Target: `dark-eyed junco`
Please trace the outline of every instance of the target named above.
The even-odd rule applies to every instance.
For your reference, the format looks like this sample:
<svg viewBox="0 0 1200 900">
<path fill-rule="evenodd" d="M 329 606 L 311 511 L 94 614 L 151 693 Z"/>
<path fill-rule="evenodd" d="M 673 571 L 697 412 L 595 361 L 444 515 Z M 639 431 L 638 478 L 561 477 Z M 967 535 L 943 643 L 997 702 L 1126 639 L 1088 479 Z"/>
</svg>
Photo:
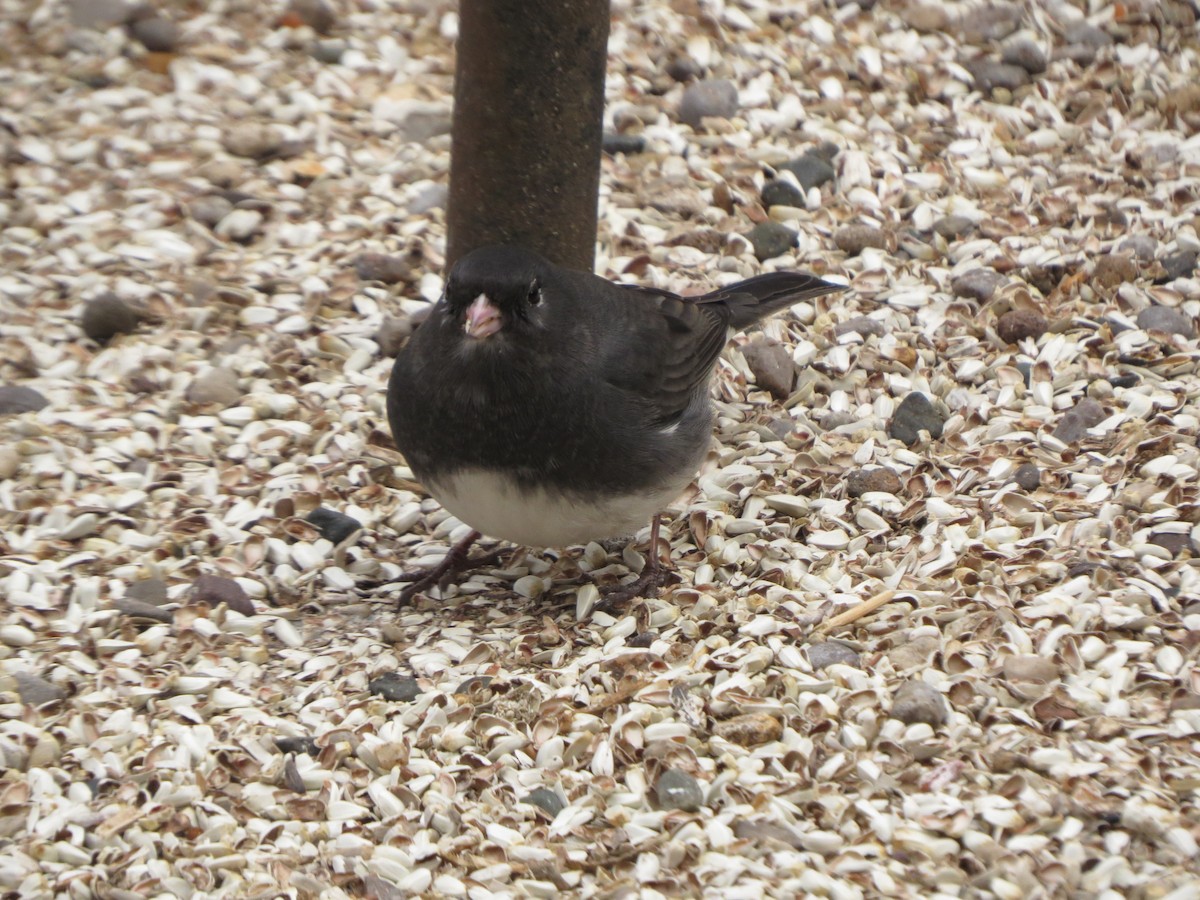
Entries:
<svg viewBox="0 0 1200 900">
<path fill-rule="evenodd" d="M 729 335 L 804 299 L 844 289 L 808 274 L 783 272 L 760 275 L 698 297 L 683 297 L 661 290 L 617 284 L 589 273 L 565 269 L 518 247 L 498 246 L 474 250 L 452 266 L 444 294 L 398 356 L 389 382 L 387 408 L 395 443 L 430 495 L 475 531 L 453 549 L 442 565 L 404 590 L 402 603 L 466 562 L 468 547 L 482 534 L 530 547 L 558 547 L 631 534 L 652 518 L 650 554 L 640 579 L 621 588 L 621 599 L 651 595 L 662 583 L 657 544 L 658 513 L 686 488 L 707 453 L 714 415 L 708 388 L 714 365 Z"/>
</svg>

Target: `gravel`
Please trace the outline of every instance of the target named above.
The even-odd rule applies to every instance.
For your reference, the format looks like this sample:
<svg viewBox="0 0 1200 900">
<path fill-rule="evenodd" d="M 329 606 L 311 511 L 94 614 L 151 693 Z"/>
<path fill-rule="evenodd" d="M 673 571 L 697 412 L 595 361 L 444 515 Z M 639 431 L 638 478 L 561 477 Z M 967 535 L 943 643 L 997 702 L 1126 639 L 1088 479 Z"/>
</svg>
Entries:
<svg viewBox="0 0 1200 900">
<path fill-rule="evenodd" d="M 695 294 L 766 270 L 804 268 L 851 285 L 734 337 L 713 384 L 718 413 L 709 463 L 665 519 L 678 583 L 617 613 L 602 612 L 585 577 L 623 579 L 642 564 L 644 543 L 513 552 L 395 611 L 399 573 L 435 563 L 465 528 L 425 496 L 382 427 L 389 355 L 441 293 L 456 4 L 209 3 L 149 8 L 179 28 L 171 52 L 149 50 L 126 3 L 0 1 L 4 101 L 0 127 L 0 399 L 10 392 L 0 451 L 0 837 L 0 892 L 23 897 L 600 897 L 634 892 L 707 896 L 1192 896 L 1198 850 L 1196 485 L 1200 466 L 1197 352 L 1198 51 L 1192 5 L 824 3 L 614 4 L 606 128 L 645 143 L 604 157 L 597 268 L 607 276 Z M 784 399 L 760 387 L 743 350 L 758 339 L 786 351 L 794 378 Z M 685 90 L 727 81 L 737 102 L 693 128 L 679 121 Z M 1021 67 L 1026 83 L 979 92 L 967 64 L 975 59 Z M 1011 344 L 993 330 L 1009 310 L 1038 310 L 1048 328 Z M 760 260 L 746 234 L 767 220 L 789 231 L 787 245 Z M 89 301 L 119 297 L 118 326 L 80 332 Z M 320 508 L 362 525 L 350 542 L 308 520 Z M 386 278 L 360 277 L 355 262 L 368 253 L 401 260 Z M 774 173 L 801 189 L 784 203 L 759 203 Z M 236 237 L 213 230 L 241 211 L 259 217 Z"/>
</svg>

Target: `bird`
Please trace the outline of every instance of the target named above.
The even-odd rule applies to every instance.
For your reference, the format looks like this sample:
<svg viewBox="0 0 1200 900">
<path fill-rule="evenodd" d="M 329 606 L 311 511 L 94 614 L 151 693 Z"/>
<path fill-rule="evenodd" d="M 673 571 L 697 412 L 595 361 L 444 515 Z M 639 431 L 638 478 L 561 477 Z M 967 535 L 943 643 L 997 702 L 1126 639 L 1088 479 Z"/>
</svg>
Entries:
<svg viewBox="0 0 1200 900">
<path fill-rule="evenodd" d="M 846 289 L 807 273 L 778 271 L 759 275 L 699 296 L 682 296 L 657 288 L 614 282 L 592 273 L 564 268 L 521 246 L 501 245 L 478 248 L 457 259 L 449 272 L 443 294 L 397 355 L 388 383 L 386 407 L 394 443 L 425 490 L 471 530 L 432 571 L 400 576 L 411 583 L 400 594 L 401 607 L 422 591 L 479 562 L 469 560 L 469 549 L 482 535 L 531 548 L 558 548 L 633 534 L 650 521 L 650 552 L 639 578 L 606 594 L 609 606 L 657 593 L 667 579 L 658 544 L 662 510 L 683 493 L 707 456 L 715 415 L 709 388 L 715 364 L 730 335 L 803 300 Z"/>
</svg>

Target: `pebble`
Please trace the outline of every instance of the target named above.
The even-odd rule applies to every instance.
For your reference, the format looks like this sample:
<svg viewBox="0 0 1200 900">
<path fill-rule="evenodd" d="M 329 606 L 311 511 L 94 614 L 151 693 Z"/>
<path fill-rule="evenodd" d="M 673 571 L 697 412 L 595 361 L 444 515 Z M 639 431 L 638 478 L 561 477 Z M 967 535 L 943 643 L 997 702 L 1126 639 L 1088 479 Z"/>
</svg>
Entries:
<svg viewBox="0 0 1200 900">
<path fill-rule="evenodd" d="M 0 643 L 10 647 L 21 648 L 31 646 L 36 640 L 36 635 L 32 630 L 25 626 L 17 624 L 0 626 Z"/>
<path fill-rule="evenodd" d="M 934 687 L 920 680 L 911 680 L 904 683 L 896 690 L 890 716 L 906 724 L 924 723 L 935 727 L 944 723 L 948 717 L 948 712 L 944 698 Z"/>
<path fill-rule="evenodd" d="M 110 291 L 86 301 L 81 318 L 81 327 L 87 337 L 99 343 L 105 343 L 116 335 L 135 331 L 141 317 L 139 313 Z"/>
<path fill-rule="evenodd" d="M 1018 654 L 1006 657 L 1003 662 L 1003 672 L 1006 680 L 1039 683 L 1047 683 L 1059 679 L 1059 668 L 1052 660 L 1040 656 L 1029 654 Z"/>
<path fill-rule="evenodd" d="M 1084 398 L 1072 409 L 1065 413 L 1053 433 L 1054 437 L 1066 444 L 1076 444 L 1086 436 L 1087 430 L 1107 418 L 1106 414 L 1100 404 L 1089 398 Z"/>
<path fill-rule="evenodd" d="M 1024 309 L 1008 311 L 1000 317 L 996 325 L 996 331 L 1001 340 L 1008 344 L 1015 344 L 1027 338 L 1035 339 L 1045 333 L 1050 326 L 1044 316 L 1034 310 Z"/>
<path fill-rule="evenodd" d="M 48 703 L 60 701 L 67 696 L 66 690 L 39 676 L 24 672 L 16 672 L 14 677 L 17 683 L 17 690 L 22 702 L 31 706 L 38 707 Z"/>
<path fill-rule="evenodd" d="M 738 112 L 738 92 L 736 86 L 730 81 L 722 79 L 696 81 L 686 87 L 680 102 L 679 111 L 679 120 L 697 130 L 701 127 L 704 118 L 731 118 Z"/>
<path fill-rule="evenodd" d="M 981 267 L 969 270 L 954 278 L 951 283 L 952 292 L 957 296 L 984 302 L 990 300 L 997 288 L 1005 282 L 1004 277 L 990 268 Z"/>
<path fill-rule="evenodd" d="M 229 189 L 245 180 L 246 173 L 242 164 L 233 159 L 214 159 L 200 167 L 196 173 L 215 187 Z"/>
<path fill-rule="evenodd" d="M 1118 252 L 1131 254 L 1140 261 L 1144 263 L 1152 262 L 1156 255 L 1158 243 L 1151 235 L 1132 235 L 1122 240 L 1118 247 Z"/>
<path fill-rule="evenodd" d="M 741 348 L 742 352 L 758 386 L 766 389 L 778 400 L 786 399 L 791 393 L 795 375 L 795 366 L 791 353 L 788 348 L 778 341 L 759 335 Z"/>
<path fill-rule="evenodd" d="M 283 135 L 275 126 L 253 122 L 242 122 L 233 126 L 224 134 L 222 145 L 231 155 L 259 160 L 273 156 L 283 146 Z"/>
<path fill-rule="evenodd" d="M 395 357 L 413 332 L 414 327 L 410 317 L 403 316 L 385 316 L 375 337 L 375 341 L 379 345 L 382 355 L 389 358 Z"/>
<path fill-rule="evenodd" d="M 630 134 L 605 131 L 602 137 L 602 148 L 603 152 L 611 155 L 620 154 L 632 155 L 644 152 L 646 148 L 646 140 L 644 136 L 639 134 Z"/>
<path fill-rule="evenodd" d="M 1112 45 L 1114 41 L 1112 37 L 1102 29 L 1086 21 L 1078 21 L 1067 27 L 1063 33 L 1064 42 L 1069 45 L 1078 45 L 1088 47 L 1095 50 Z"/>
<path fill-rule="evenodd" d="M 320 62 L 332 65 L 340 62 L 347 49 L 347 42 L 336 39 L 323 39 L 315 42 L 310 51 L 311 55 Z"/>
<path fill-rule="evenodd" d="M 857 334 L 863 338 L 870 336 L 883 336 L 886 332 L 885 326 L 881 321 L 865 316 L 858 316 L 837 324 L 833 329 L 835 337 L 841 337 L 847 334 Z"/>
<path fill-rule="evenodd" d="M 26 412 L 35 412 L 47 406 L 49 402 L 47 398 L 37 391 L 31 388 L 19 385 L 2 385 L 0 389 L 0 415 L 20 414 Z"/>
<path fill-rule="evenodd" d="M 138 600 L 149 604 L 160 605 L 167 603 L 169 598 L 166 582 L 160 578 L 147 578 L 127 584 L 124 597 Z"/>
<path fill-rule="evenodd" d="M 713 732 L 724 740 L 744 746 L 755 746 L 777 740 L 782 734 L 782 725 L 778 718 L 764 713 L 748 713 L 717 723 Z"/>
<path fill-rule="evenodd" d="M 190 382 L 185 392 L 185 400 L 197 404 L 219 404 L 223 409 L 235 405 L 245 396 L 239 385 L 237 375 L 230 369 L 223 367 L 210 367 L 199 374 Z"/>
<path fill-rule="evenodd" d="M 1131 257 L 1123 254 L 1107 254 L 1095 260 L 1092 275 L 1093 280 L 1102 287 L 1109 288 L 1115 287 L 1123 283 L 1134 281 L 1138 274 L 1137 266 Z"/>
<path fill-rule="evenodd" d="M 288 24 L 304 24 L 321 34 L 325 34 L 332 30 L 337 23 L 337 16 L 334 7 L 326 0 L 291 0 L 284 15 L 284 21 Z"/>
<path fill-rule="evenodd" d="M 848 496 L 854 498 L 870 492 L 882 492 L 897 495 L 901 492 L 903 485 L 901 480 L 895 471 L 887 467 L 880 467 L 868 470 L 853 470 L 846 476 L 846 487 Z"/>
<path fill-rule="evenodd" d="M 984 59 L 968 63 L 966 67 L 973 77 L 974 86 L 981 91 L 987 92 L 1000 88 L 1012 91 L 1028 83 L 1030 79 L 1029 72 L 1021 66 Z"/>
<path fill-rule="evenodd" d="M 174 622 L 174 612 L 157 605 L 133 598 L 127 596 L 113 601 L 113 608 L 123 615 L 133 619 L 168 624 Z"/>
<path fill-rule="evenodd" d="M 263 214 L 255 209 L 234 209 L 219 221 L 213 230 L 217 235 L 242 243 L 249 241 L 260 229 L 264 220 Z"/>
<path fill-rule="evenodd" d="M 1191 250 L 1183 250 L 1165 256 L 1161 261 L 1164 274 L 1163 282 L 1167 282 L 1182 278 L 1190 278 L 1196 270 L 1198 255 L 1197 251 Z"/>
<path fill-rule="evenodd" d="M 305 520 L 314 525 L 324 538 L 337 545 L 363 527 L 361 522 L 354 518 L 337 511 L 322 507 L 317 507 L 308 514 Z"/>
<path fill-rule="evenodd" d="M 793 160 L 783 164 L 780 168 L 785 169 L 794 175 L 802 190 L 806 193 L 814 187 L 818 188 L 825 184 L 833 181 L 836 175 L 836 171 L 830 161 L 820 152 L 816 150 L 810 150 Z"/>
<path fill-rule="evenodd" d="M 188 212 L 194 220 L 210 228 L 215 227 L 219 222 L 233 211 L 233 204 L 223 196 L 215 194 L 211 194 L 196 198 L 187 205 Z"/>
<path fill-rule="evenodd" d="M 688 54 L 677 54 L 670 59 L 665 68 L 666 74 L 676 82 L 685 83 L 700 78 L 704 71 L 702 66 Z"/>
<path fill-rule="evenodd" d="M 747 236 L 753 247 L 756 258 L 761 262 L 783 255 L 796 246 L 798 241 L 798 232 L 779 223 L 772 221 L 765 221 L 756 225 Z"/>
<path fill-rule="evenodd" d="M 303 754 L 315 757 L 319 752 L 319 748 L 314 740 L 307 736 L 283 736 L 273 740 L 280 753 Z"/>
<path fill-rule="evenodd" d="M 1176 532 L 1162 532 L 1151 536 L 1148 542 L 1166 550 L 1174 558 L 1178 558 L 1185 553 L 1191 553 L 1194 557 L 1197 549 L 1189 534 Z"/>
<path fill-rule="evenodd" d="M 1158 305 L 1154 305 L 1140 311 L 1135 320 L 1139 328 L 1148 331 L 1157 331 L 1169 334 L 1174 334 L 1189 338 L 1195 336 L 1195 327 L 1193 319 L 1180 309 Z"/>
<path fill-rule="evenodd" d="M 888 427 L 888 435 L 901 441 L 910 446 L 919 442 L 921 431 L 927 431 L 932 439 L 936 440 L 941 437 L 945 417 L 923 393 L 914 392 L 907 395 L 898 406 Z"/>
<path fill-rule="evenodd" d="M 796 185 L 789 181 L 782 179 L 773 179 L 765 183 L 761 192 L 761 200 L 764 207 L 769 209 L 774 206 L 782 206 L 803 208 L 805 204 L 805 193 Z"/>
<path fill-rule="evenodd" d="M 704 803 L 704 790 L 695 777 L 680 769 L 671 768 L 663 771 L 655 785 L 655 794 L 658 806 L 662 809 L 675 809 L 687 812 L 697 812 Z"/>
<path fill-rule="evenodd" d="M 974 220 L 966 216 L 958 215 L 950 215 L 937 220 L 933 225 L 934 232 L 948 240 L 956 239 L 974 230 L 975 226 Z"/>
<path fill-rule="evenodd" d="M 68 0 L 68 13 L 70 24 L 79 28 L 91 28 L 103 31 L 114 25 L 125 22 L 133 9 L 133 4 L 127 0 Z"/>
<path fill-rule="evenodd" d="M 1019 66 L 1031 75 L 1037 75 L 1045 72 L 1048 63 L 1047 54 L 1040 44 L 1029 38 L 1016 38 L 1005 45 L 1002 50 L 1001 59 L 1005 64 Z"/>
<path fill-rule="evenodd" d="M 931 3 L 920 3 L 912 5 L 906 4 L 898 9 L 902 21 L 911 28 L 922 33 L 935 33 L 945 31 L 950 21 L 948 12 L 943 5 Z"/>
<path fill-rule="evenodd" d="M 368 688 L 370 693 L 379 696 L 388 701 L 407 702 L 414 700 L 422 694 L 422 689 L 414 677 L 391 672 L 369 681 Z"/>
<path fill-rule="evenodd" d="M 543 787 L 535 789 L 523 798 L 521 802 L 532 805 L 542 810 L 553 820 L 567 805 L 559 793 L 552 789 Z"/>
<path fill-rule="evenodd" d="M 197 576 L 193 583 L 191 598 L 192 603 L 207 603 L 212 609 L 223 603 L 230 609 L 243 615 L 250 616 L 256 613 L 253 603 L 241 585 L 231 578 L 208 574 Z"/>
<path fill-rule="evenodd" d="M 1041 481 L 1041 474 L 1038 466 L 1032 463 L 1025 463 L 1017 468 L 1012 477 L 1013 482 L 1026 491 L 1033 491 L 1040 487 Z"/>
<path fill-rule="evenodd" d="M 814 670 L 821 670 L 831 665 L 837 664 L 846 665 L 856 668 L 861 668 L 860 654 L 845 642 L 833 640 L 826 641 L 810 644 L 805 648 L 809 661 Z"/>
<path fill-rule="evenodd" d="M 963 37 L 968 42 L 978 44 L 986 44 L 1001 40 L 1014 32 L 1020 26 L 1024 13 L 1022 7 L 1014 3 L 998 2 L 975 8 L 964 16 L 962 29 Z"/>
<path fill-rule="evenodd" d="M 886 235 L 882 229 L 868 224 L 857 223 L 841 227 L 834 233 L 833 238 L 835 245 L 849 256 L 858 256 L 864 249 L 871 248 L 885 249 L 887 245 Z"/>
<path fill-rule="evenodd" d="M 130 24 L 130 30 L 134 37 L 149 51 L 167 53 L 173 52 L 178 46 L 181 34 L 178 26 L 172 20 L 156 15 L 151 15 L 144 18 L 139 18 Z"/>
<path fill-rule="evenodd" d="M 353 263 L 357 277 L 362 281 L 394 284 L 412 279 L 413 273 L 413 262 L 410 254 L 388 254 L 376 252 L 367 252 L 359 255 Z"/>
</svg>

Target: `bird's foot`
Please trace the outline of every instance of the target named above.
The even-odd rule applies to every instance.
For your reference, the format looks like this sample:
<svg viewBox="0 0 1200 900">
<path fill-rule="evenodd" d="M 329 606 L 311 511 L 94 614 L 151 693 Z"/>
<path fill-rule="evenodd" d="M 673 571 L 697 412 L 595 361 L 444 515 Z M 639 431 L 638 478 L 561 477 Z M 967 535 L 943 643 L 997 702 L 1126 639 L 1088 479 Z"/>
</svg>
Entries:
<svg viewBox="0 0 1200 900">
<path fill-rule="evenodd" d="M 404 573 L 395 580 L 403 582 L 411 582 L 399 593 L 397 607 L 402 608 L 410 604 L 418 594 L 435 586 L 444 590 L 455 575 L 474 569 L 497 564 L 509 551 L 505 548 L 499 548 L 473 558 L 469 556 L 470 548 L 480 536 L 480 532 L 472 531 L 468 536 L 453 546 L 440 563 L 430 570 Z"/>
<path fill-rule="evenodd" d="M 678 576 L 674 570 L 657 562 L 652 565 L 648 561 L 640 576 L 631 582 L 614 586 L 604 591 L 601 599 L 595 609 L 612 615 L 624 611 L 632 601 L 641 598 L 656 598 L 661 588 L 678 580 Z"/>
</svg>

